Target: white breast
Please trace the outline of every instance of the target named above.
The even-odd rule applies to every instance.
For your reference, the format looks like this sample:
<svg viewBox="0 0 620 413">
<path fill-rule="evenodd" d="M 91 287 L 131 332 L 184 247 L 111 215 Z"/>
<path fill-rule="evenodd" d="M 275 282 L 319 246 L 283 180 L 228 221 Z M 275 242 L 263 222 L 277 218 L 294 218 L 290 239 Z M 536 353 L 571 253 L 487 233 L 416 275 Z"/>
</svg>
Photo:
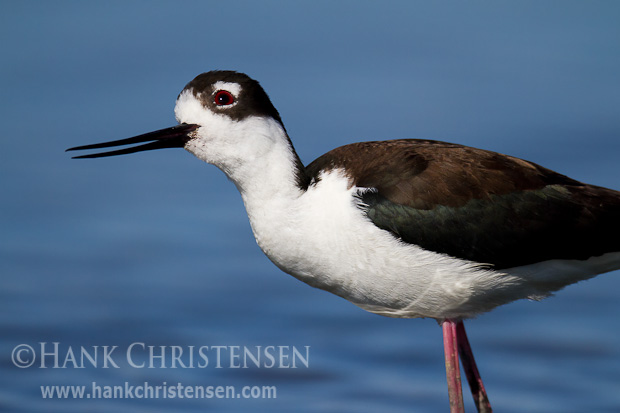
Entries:
<svg viewBox="0 0 620 413">
<path fill-rule="evenodd" d="M 341 171 L 335 170 L 321 176 L 319 181 L 297 197 L 258 205 L 244 198 L 254 233 L 260 247 L 279 268 L 312 286 L 332 292 L 371 312 L 394 317 L 430 317 L 440 319 L 450 317 L 469 317 L 515 299 L 527 297 L 530 292 L 521 277 L 479 268 L 473 263 L 432 252 L 401 242 L 388 232 L 375 226 L 358 206 L 355 196 L 362 189 L 349 186 L 349 180 Z"/>
</svg>

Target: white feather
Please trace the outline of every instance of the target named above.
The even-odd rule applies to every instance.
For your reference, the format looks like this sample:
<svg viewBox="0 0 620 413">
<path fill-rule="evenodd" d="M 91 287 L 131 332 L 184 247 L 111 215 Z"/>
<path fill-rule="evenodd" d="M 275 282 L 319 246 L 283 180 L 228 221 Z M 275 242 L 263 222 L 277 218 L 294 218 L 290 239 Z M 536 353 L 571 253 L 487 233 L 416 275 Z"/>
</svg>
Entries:
<svg viewBox="0 0 620 413">
<path fill-rule="evenodd" d="M 235 98 L 238 98 L 242 90 L 241 86 L 237 83 L 233 82 L 218 81 L 214 83 L 213 87 L 214 91 L 221 90 L 225 90 L 233 94 Z"/>
</svg>

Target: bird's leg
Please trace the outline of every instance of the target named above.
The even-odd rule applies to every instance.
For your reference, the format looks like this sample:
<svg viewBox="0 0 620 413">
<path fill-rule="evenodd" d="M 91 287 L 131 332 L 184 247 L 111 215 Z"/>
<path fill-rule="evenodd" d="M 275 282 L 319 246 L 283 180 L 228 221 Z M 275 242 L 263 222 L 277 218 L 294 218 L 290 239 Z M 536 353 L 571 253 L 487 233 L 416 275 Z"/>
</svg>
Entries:
<svg viewBox="0 0 620 413">
<path fill-rule="evenodd" d="M 463 366 L 478 412 L 483 413 L 492 413 L 492 409 L 485 390 L 483 383 L 476 365 L 472 350 L 467 337 L 464 325 L 462 321 L 458 321 L 456 324 L 456 341 L 458 346 L 458 350 Z"/>
<path fill-rule="evenodd" d="M 450 413 L 464 413 L 464 409 L 459 364 L 456 322 L 447 318 L 442 323 L 443 336 L 445 359 L 448 388 L 449 393 L 450 409 Z"/>
</svg>

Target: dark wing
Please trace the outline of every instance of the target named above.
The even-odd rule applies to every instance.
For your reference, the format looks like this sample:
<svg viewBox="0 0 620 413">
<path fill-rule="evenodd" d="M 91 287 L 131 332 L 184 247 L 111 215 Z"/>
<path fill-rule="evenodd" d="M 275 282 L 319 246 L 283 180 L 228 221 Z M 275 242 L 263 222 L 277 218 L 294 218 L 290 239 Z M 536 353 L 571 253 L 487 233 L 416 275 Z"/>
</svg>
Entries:
<svg viewBox="0 0 620 413">
<path fill-rule="evenodd" d="M 581 183 L 533 163 L 498 153 L 443 142 L 419 140 L 398 140 L 382 142 L 367 142 L 343 146 L 323 155 L 305 169 L 316 183 L 322 169 L 345 168 L 350 172 L 351 184 L 374 190 L 361 192 L 359 198 L 371 222 L 403 240 L 429 250 L 468 260 L 491 265 L 498 269 L 514 267 L 552 259 L 585 259 L 620 250 L 620 192 Z"/>
</svg>

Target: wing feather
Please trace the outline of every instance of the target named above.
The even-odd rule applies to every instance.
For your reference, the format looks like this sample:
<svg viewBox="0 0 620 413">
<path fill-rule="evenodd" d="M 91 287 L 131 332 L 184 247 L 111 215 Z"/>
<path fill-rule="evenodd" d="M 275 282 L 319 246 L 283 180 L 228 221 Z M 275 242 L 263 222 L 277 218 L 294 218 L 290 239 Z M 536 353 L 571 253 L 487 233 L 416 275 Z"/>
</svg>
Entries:
<svg viewBox="0 0 620 413">
<path fill-rule="evenodd" d="M 497 269 L 514 267 L 552 259 L 585 259 L 620 250 L 620 192 L 582 183 L 528 161 L 497 153 L 450 143 L 424 140 L 398 140 L 381 142 L 366 142 L 343 146 L 325 154 L 307 167 L 306 171 L 314 182 L 320 180 L 320 170 L 339 168 L 348 172 L 352 186 L 374 189 L 360 192 L 359 199 L 370 220 L 377 226 L 390 232 L 403 241 L 434 251 L 492 266 Z"/>
</svg>

